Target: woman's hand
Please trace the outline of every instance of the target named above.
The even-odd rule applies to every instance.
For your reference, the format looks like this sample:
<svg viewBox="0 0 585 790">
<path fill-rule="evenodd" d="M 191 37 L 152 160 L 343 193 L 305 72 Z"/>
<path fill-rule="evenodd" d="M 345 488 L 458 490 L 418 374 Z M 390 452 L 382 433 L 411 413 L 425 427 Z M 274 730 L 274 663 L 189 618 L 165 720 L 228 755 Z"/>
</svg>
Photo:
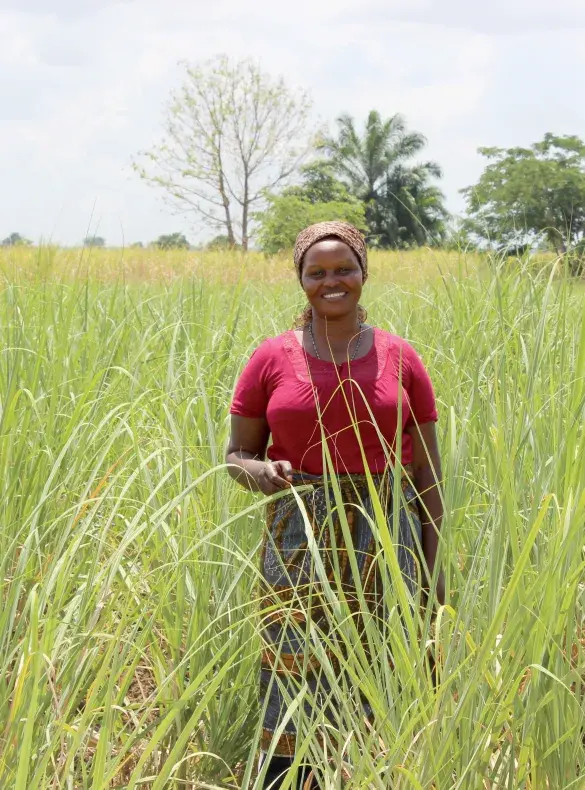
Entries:
<svg viewBox="0 0 585 790">
<path fill-rule="evenodd" d="M 267 495 L 270 495 L 290 487 L 292 479 L 292 466 L 289 461 L 283 460 L 268 462 L 262 464 L 255 476 L 256 482 L 260 491 Z"/>
</svg>

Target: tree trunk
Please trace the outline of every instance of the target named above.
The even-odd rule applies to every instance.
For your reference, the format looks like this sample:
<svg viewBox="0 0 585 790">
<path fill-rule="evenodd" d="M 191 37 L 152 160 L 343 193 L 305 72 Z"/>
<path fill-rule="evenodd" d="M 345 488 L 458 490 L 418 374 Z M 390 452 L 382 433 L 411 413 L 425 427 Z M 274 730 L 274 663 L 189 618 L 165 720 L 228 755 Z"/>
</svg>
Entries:
<svg viewBox="0 0 585 790">
<path fill-rule="evenodd" d="M 233 247 L 236 244 L 231 217 L 230 206 L 229 200 L 226 189 L 224 175 L 221 152 L 221 148 L 219 146 L 217 152 L 218 174 L 218 184 L 221 198 L 225 214 L 225 221 L 226 233 L 228 240 L 228 244 Z"/>
<path fill-rule="evenodd" d="M 547 233 L 549 243 L 559 257 L 563 257 L 567 251 L 567 247 L 562 237 L 562 236 L 556 228 L 550 227 Z"/>
<path fill-rule="evenodd" d="M 248 227 L 249 205 L 249 178 L 247 168 L 245 165 L 244 172 L 244 191 L 243 195 L 242 218 L 242 248 L 245 252 L 248 248 Z"/>
<path fill-rule="evenodd" d="M 225 218 L 226 233 L 228 240 L 229 246 L 235 246 L 236 242 L 233 230 L 229 202 L 223 184 L 223 179 L 221 179 L 221 195 L 225 213 L 226 219 Z"/>
</svg>

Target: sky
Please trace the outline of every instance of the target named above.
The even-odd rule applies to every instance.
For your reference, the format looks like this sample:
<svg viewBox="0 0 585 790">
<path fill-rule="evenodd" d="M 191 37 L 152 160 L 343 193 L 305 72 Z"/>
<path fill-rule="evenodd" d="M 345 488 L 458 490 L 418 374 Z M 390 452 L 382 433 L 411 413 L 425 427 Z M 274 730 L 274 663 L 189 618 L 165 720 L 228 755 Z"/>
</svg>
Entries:
<svg viewBox="0 0 585 790">
<path fill-rule="evenodd" d="M 423 159 L 435 159 L 445 171 L 441 184 L 450 211 L 461 212 L 464 206 L 459 190 L 477 181 L 484 164 L 477 147 L 529 145 L 548 132 L 585 136 L 585 105 L 582 100 L 585 68 L 585 2 L 581 0 L 491 0 L 490 4 L 463 0 L 298 0 L 278 3 L 271 0 L 101 0 L 0 0 L 0 239 L 14 231 L 36 241 L 42 238 L 69 245 L 78 243 L 88 234 L 102 235 L 110 246 L 150 241 L 163 233 L 179 231 L 195 242 L 215 234 L 172 212 L 158 193 L 139 179 L 130 166 L 137 154 L 161 141 L 164 107 L 172 90 L 181 86 L 183 61 L 199 62 L 218 54 L 256 58 L 266 71 L 310 92 L 315 104 L 315 120 L 333 130 L 336 116 L 348 111 L 360 125 L 371 108 L 387 116 L 403 113 L 410 128 L 428 137 Z"/>
</svg>

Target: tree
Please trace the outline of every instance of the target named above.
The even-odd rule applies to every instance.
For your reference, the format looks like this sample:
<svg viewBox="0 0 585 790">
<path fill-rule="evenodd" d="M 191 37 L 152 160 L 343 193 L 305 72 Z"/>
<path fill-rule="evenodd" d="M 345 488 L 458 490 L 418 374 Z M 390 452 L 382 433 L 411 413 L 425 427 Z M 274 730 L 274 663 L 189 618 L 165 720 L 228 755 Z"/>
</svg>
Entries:
<svg viewBox="0 0 585 790">
<path fill-rule="evenodd" d="M 181 233 L 175 232 L 175 233 L 159 236 L 154 244 L 157 248 L 165 250 L 174 249 L 189 249 L 190 245 L 185 236 Z"/>
<path fill-rule="evenodd" d="M 106 243 L 104 238 L 99 236 L 89 236 L 84 239 L 84 247 L 91 248 L 95 247 L 100 248 L 104 248 Z"/>
<path fill-rule="evenodd" d="M 305 166 L 301 170 L 303 181 L 301 185 L 287 187 L 281 194 L 267 194 L 267 209 L 258 216 L 259 225 L 258 242 L 261 249 L 270 254 L 293 247 L 297 234 L 305 227 L 314 223 L 329 220 L 340 220 L 349 222 L 362 230 L 366 229 L 364 206 L 361 201 L 351 195 L 345 185 L 335 178 L 331 163 L 321 160 Z"/>
<path fill-rule="evenodd" d="M 362 136 L 357 131 L 354 120 L 350 115 L 344 114 L 337 119 L 338 130 L 337 137 L 325 137 L 318 147 L 328 155 L 335 170 L 347 185 L 351 193 L 364 202 L 369 244 L 381 247 L 402 247 L 432 242 L 443 238 L 448 214 L 444 205 L 444 195 L 430 180 L 442 176 L 440 167 L 432 161 L 408 166 L 408 161 L 425 147 L 426 139 L 419 132 L 407 132 L 404 119 L 398 114 L 384 120 L 376 110 L 369 112 Z"/>
<path fill-rule="evenodd" d="M 261 208 L 265 194 L 282 186 L 296 169 L 310 146 L 306 129 L 312 105 L 306 92 L 289 89 L 281 78 L 275 79 L 260 70 L 252 60 L 231 61 L 223 55 L 199 65 L 186 67 L 186 79 L 181 90 L 173 95 L 165 117 L 165 135 L 161 144 L 141 156 L 142 164 L 135 163 L 135 168 L 148 184 L 163 189 L 168 200 L 182 212 L 188 212 L 228 237 L 230 246 L 239 243 L 247 250 L 250 234 L 251 213 Z"/>
<path fill-rule="evenodd" d="M 477 184 L 462 190 L 467 202 L 467 228 L 479 238 L 506 247 L 520 247 L 544 238 L 549 247 L 560 254 L 579 249 L 583 243 L 585 234 L 585 143 L 576 136 L 556 136 L 550 133 L 529 148 L 482 148 L 478 151 L 489 161 Z"/>
<path fill-rule="evenodd" d="M 211 250 L 219 250 L 234 249 L 239 246 L 231 243 L 227 235 L 223 234 L 219 234 L 210 240 L 205 246 L 206 249 Z"/>
<path fill-rule="evenodd" d="M 299 196 L 313 204 L 333 202 L 346 202 L 355 201 L 347 187 L 340 179 L 336 177 L 334 168 L 331 162 L 325 159 L 320 159 L 300 167 L 301 184 L 288 187 L 284 190 L 285 194 Z"/>
<path fill-rule="evenodd" d="M 1 246 L 8 247 L 31 246 L 32 242 L 19 234 L 20 233 L 13 232 L 1 242 Z"/>
<path fill-rule="evenodd" d="M 269 198 L 269 205 L 263 216 L 262 222 L 258 234 L 258 242 L 261 249 L 266 253 L 273 254 L 284 249 L 289 249 L 293 247 L 296 237 L 301 230 L 307 226 L 318 222 L 335 220 L 346 221 L 365 231 L 364 208 L 358 200 L 352 203 L 346 202 L 333 202 L 312 204 L 303 198 L 292 195 L 276 195 Z"/>
</svg>

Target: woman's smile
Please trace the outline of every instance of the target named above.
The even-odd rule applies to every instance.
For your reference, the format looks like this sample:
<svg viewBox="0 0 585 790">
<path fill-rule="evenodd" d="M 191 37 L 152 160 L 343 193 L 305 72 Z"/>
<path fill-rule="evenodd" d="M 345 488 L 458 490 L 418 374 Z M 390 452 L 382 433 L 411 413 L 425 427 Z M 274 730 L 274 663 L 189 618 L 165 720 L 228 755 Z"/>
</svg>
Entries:
<svg viewBox="0 0 585 790">
<path fill-rule="evenodd" d="M 323 294 L 322 297 L 330 301 L 339 300 L 343 298 L 347 295 L 347 292 L 340 291 L 336 291 L 331 293 Z"/>
</svg>

